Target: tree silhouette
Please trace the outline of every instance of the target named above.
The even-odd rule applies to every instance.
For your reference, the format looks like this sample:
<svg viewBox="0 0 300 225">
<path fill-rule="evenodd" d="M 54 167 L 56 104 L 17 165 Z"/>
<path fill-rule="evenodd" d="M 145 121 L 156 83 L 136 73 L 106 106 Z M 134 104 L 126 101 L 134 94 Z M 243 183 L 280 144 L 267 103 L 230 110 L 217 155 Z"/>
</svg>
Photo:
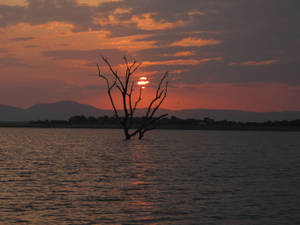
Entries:
<svg viewBox="0 0 300 225">
<path fill-rule="evenodd" d="M 167 116 L 167 114 L 165 114 L 155 117 L 155 114 L 165 99 L 167 95 L 168 87 L 167 72 L 163 75 L 156 89 L 156 92 L 154 97 L 147 108 L 146 112 L 138 124 L 133 124 L 133 120 L 138 105 L 142 99 L 142 91 L 144 87 L 140 86 L 138 92 L 138 97 L 134 99 L 133 94 L 135 90 L 135 83 L 132 76 L 138 69 L 142 63 L 138 63 L 137 61 L 129 62 L 125 56 L 123 57 L 126 68 L 124 79 L 118 74 L 118 71 L 114 70 L 111 64 L 107 58 L 102 57 L 102 59 L 108 68 L 110 72 L 110 77 L 103 74 L 101 72 L 99 64 L 97 62 L 98 73 L 99 77 L 105 80 L 107 87 L 107 93 L 114 111 L 114 114 L 120 123 L 123 129 L 125 137 L 128 141 L 132 136 L 138 135 L 139 139 L 143 139 L 145 132 L 146 132 L 155 128 L 155 123 L 159 120 Z M 122 99 L 122 105 L 123 115 L 120 115 L 115 103 L 112 92 L 115 88 L 120 94 Z"/>
</svg>

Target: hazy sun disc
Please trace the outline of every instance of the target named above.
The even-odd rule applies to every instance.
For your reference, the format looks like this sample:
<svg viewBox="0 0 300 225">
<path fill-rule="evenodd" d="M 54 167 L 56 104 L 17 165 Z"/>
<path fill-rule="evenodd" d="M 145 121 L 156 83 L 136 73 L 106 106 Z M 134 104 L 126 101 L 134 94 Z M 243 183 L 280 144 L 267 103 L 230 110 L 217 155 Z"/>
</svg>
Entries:
<svg viewBox="0 0 300 225">
<path fill-rule="evenodd" d="M 140 86 L 142 88 L 146 88 L 144 87 L 150 83 L 150 82 L 147 77 L 143 76 L 142 78 L 141 76 L 137 82 L 138 86 Z"/>
</svg>

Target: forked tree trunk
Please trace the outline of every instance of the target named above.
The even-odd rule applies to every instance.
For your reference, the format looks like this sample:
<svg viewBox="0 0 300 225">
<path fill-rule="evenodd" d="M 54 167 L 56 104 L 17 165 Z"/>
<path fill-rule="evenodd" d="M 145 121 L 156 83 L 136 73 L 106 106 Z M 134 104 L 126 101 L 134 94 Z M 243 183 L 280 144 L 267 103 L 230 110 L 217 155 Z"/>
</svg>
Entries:
<svg viewBox="0 0 300 225">
<path fill-rule="evenodd" d="M 166 72 L 160 81 L 156 90 L 156 95 L 149 104 L 146 114 L 140 124 L 131 132 L 132 125 L 135 113 L 137 106 L 142 99 L 142 87 L 139 87 L 139 95 L 135 102 L 132 98 L 133 90 L 134 92 L 135 83 L 132 79 L 132 76 L 142 64 L 135 61 L 132 63 L 128 63 L 127 59 L 128 58 L 124 57 L 124 61 L 126 68 L 125 76 L 125 80 L 121 79 L 117 71 L 114 70 L 107 58 L 101 57 L 109 69 L 111 76 L 112 80 L 107 77 L 101 73 L 99 65 L 97 63 L 98 73 L 99 77 L 106 81 L 107 88 L 107 92 L 112 106 L 114 111 L 115 116 L 119 121 L 123 129 L 124 135 L 126 140 L 128 140 L 132 137 L 138 134 L 138 138 L 141 139 L 144 137 L 144 133 L 150 130 L 154 129 L 153 124 L 159 120 L 167 116 L 167 114 L 162 115 L 158 117 L 155 117 L 155 114 L 160 106 L 166 98 L 168 88 L 168 84 L 167 77 L 168 73 Z M 120 117 L 118 111 L 115 106 L 114 99 L 111 92 L 114 89 L 118 90 L 121 95 L 123 108 L 124 117 Z"/>
</svg>

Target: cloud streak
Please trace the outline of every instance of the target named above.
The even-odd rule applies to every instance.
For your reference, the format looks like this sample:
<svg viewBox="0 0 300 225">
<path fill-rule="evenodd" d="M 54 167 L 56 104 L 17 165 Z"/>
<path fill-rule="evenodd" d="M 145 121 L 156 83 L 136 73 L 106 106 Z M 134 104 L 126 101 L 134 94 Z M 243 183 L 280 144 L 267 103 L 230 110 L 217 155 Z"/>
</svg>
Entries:
<svg viewBox="0 0 300 225">
<path fill-rule="evenodd" d="M 171 22 L 166 21 L 162 19 L 158 21 L 152 18 L 152 14 L 148 13 L 147 13 L 140 16 L 133 16 L 131 19 L 132 22 L 136 23 L 137 27 L 142 30 L 146 30 L 150 31 L 157 30 L 166 30 L 175 28 L 180 26 L 184 26 L 184 22 L 180 20 L 173 23 Z"/>
<path fill-rule="evenodd" d="M 181 59 L 175 60 L 157 61 L 147 61 L 143 62 L 143 66 L 163 65 L 167 66 L 174 65 L 189 65 L 194 66 L 214 61 L 221 61 L 224 59 L 221 57 L 216 57 L 214 58 L 195 59 Z"/>
<path fill-rule="evenodd" d="M 239 62 L 233 62 L 229 63 L 229 66 L 262 66 L 269 65 L 277 63 L 281 62 L 279 61 L 281 60 L 270 59 L 270 60 L 254 61 L 246 61 L 238 63 Z"/>
<path fill-rule="evenodd" d="M 29 67 L 31 66 L 23 62 L 23 60 L 16 58 L 6 58 L 2 57 L 2 59 L 0 56 L 0 66 L 5 67 Z"/>
<path fill-rule="evenodd" d="M 33 40 L 36 38 L 32 37 L 15 37 L 17 38 L 13 38 L 9 40 L 16 41 L 26 41 Z"/>
<path fill-rule="evenodd" d="M 210 39 L 206 40 L 201 38 L 197 39 L 197 38 L 188 37 L 181 40 L 177 41 L 176 41 L 170 44 L 170 46 L 190 47 L 199 47 L 211 45 L 217 45 L 221 43 L 221 41 L 219 40 Z"/>
</svg>

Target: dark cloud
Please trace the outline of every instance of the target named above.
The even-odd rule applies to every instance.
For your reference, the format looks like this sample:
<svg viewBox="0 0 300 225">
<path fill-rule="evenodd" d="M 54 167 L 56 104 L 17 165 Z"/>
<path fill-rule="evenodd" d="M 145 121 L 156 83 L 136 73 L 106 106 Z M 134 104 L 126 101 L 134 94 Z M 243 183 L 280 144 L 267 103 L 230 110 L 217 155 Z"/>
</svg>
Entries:
<svg viewBox="0 0 300 225">
<path fill-rule="evenodd" d="M 93 18 L 94 13 L 92 12 L 92 8 L 84 5 L 78 5 L 75 1 L 69 0 L 62 0 L 58 1 L 52 0 L 45 1 L 37 0 L 28 0 L 28 6 L 25 11 L 26 13 L 25 22 L 35 25 L 36 24 L 41 24 L 54 21 L 65 22 L 69 23 L 74 24 L 77 30 L 81 30 L 91 26 Z"/>
<path fill-rule="evenodd" d="M 30 67 L 30 65 L 26 64 L 20 59 L 16 58 L 5 57 L 1 58 L 0 56 L 0 66 L 16 67 Z"/>
<path fill-rule="evenodd" d="M 215 57 L 219 56 L 224 58 L 224 62 L 213 62 L 196 66 L 188 66 L 190 71 L 185 73 L 180 82 L 192 83 L 215 82 L 231 82 L 235 83 L 250 82 L 275 82 L 293 84 L 300 84 L 300 79 L 298 75 L 300 57 L 296 50 L 300 48 L 300 30 L 296 28 L 300 26 L 300 14 L 299 16 L 300 5 L 299 1 L 281 1 L 277 0 L 273 1 L 232 1 L 211 1 L 211 5 L 206 8 L 209 12 L 203 15 L 194 15 L 199 19 L 192 22 L 189 26 L 185 27 L 186 31 L 212 31 L 206 34 L 200 33 L 191 33 L 190 36 L 206 38 L 214 37 L 222 42 L 218 45 L 208 46 L 204 47 L 174 48 L 166 48 L 145 50 L 140 52 L 141 57 L 146 52 L 148 52 L 145 57 L 148 59 L 152 56 L 156 59 L 161 57 L 166 52 L 173 53 L 178 50 L 194 51 L 194 55 L 190 58 Z M 262 66 L 263 65 L 257 65 L 253 67 L 233 67 L 229 66 L 230 62 L 259 61 L 275 60 L 279 60 L 279 63 Z M 159 35 L 160 43 L 166 43 L 172 40 L 179 39 L 184 35 L 189 35 L 182 32 L 177 35 L 170 33 Z M 187 66 L 177 66 L 177 69 L 186 69 Z M 162 5 L 167 4 L 165 1 Z"/>
<path fill-rule="evenodd" d="M 12 6 L 8 6 L 0 5 L 0 15 L 2 15 L 0 26 L 4 26 L 11 25 L 22 22 L 28 23 L 32 25 L 42 24 L 55 21 L 62 22 L 70 23 L 75 25 L 75 30 L 85 30 L 89 28 L 94 26 L 92 22 L 96 12 L 94 12 L 93 8 L 85 5 L 81 5 L 77 4 L 75 0 L 59 0 L 61 1 L 49 0 L 46 1 L 42 0 L 28 0 L 28 7 Z"/>
<path fill-rule="evenodd" d="M 101 57 L 103 56 L 107 58 L 114 64 L 118 64 L 123 62 L 123 56 L 129 55 L 128 54 L 128 52 L 115 49 L 105 49 L 101 50 L 85 50 L 87 51 L 81 50 L 64 50 L 44 51 L 43 53 L 44 55 L 52 58 L 56 60 L 66 59 L 79 60 L 84 60 L 91 61 L 95 62 L 100 60 L 101 62 Z M 94 62 L 93 64 L 87 64 L 95 66 Z"/>
<path fill-rule="evenodd" d="M 172 0 L 163 0 L 165 1 L 157 0 L 144 0 L 142 4 L 139 0 L 123 0 L 123 6 L 130 6 L 132 9 L 132 13 L 135 14 L 151 13 L 155 13 L 157 19 L 163 18 L 169 21 L 176 21 L 179 19 L 186 19 L 188 15 L 187 12 L 193 10 L 198 9 L 202 12 L 208 13 L 214 9 L 214 2 L 216 1 L 204 0 L 205 1 L 194 0 L 176 1 L 176 3 Z"/>
<path fill-rule="evenodd" d="M 16 24 L 24 21 L 25 12 L 25 8 L 24 7 L 16 6 L 12 6 L 0 5 L 0 27 L 3 27 Z"/>
<path fill-rule="evenodd" d="M 16 41 L 24 41 L 33 40 L 36 38 L 32 37 L 19 37 L 15 38 L 9 40 Z"/>
<path fill-rule="evenodd" d="M 211 62 L 193 67 L 184 67 L 189 70 L 186 71 L 178 78 L 176 82 L 183 83 L 191 84 L 210 83 L 254 83 L 258 82 L 269 83 L 283 83 L 291 85 L 300 85 L 300 79 L 298 73 L 297 65 L 290 63 L 277 63 L 268 65 L 246 66 L 229 66 L 224 62 Z"/>
</svg>

